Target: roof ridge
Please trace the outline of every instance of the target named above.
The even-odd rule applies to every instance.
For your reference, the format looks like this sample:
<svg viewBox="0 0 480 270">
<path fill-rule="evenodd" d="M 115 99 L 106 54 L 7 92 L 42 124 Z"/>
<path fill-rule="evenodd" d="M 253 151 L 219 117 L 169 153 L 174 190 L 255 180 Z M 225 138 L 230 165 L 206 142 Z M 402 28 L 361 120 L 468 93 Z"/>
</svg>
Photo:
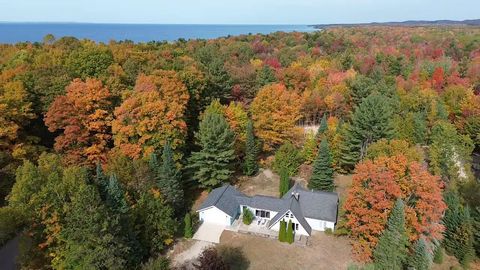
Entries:
<svg viewBox="0 0 480 270">
<path fill-rule="evenodd" d="M 223 195 L 225 192 L 230 186 L 229 184 L 224 185 L 226 186 L 225 188 L 220 195 L 214 202 L 213 205 L 216 205 L 220 199 L 221 197 L 222 199 Z"/>
</svg>

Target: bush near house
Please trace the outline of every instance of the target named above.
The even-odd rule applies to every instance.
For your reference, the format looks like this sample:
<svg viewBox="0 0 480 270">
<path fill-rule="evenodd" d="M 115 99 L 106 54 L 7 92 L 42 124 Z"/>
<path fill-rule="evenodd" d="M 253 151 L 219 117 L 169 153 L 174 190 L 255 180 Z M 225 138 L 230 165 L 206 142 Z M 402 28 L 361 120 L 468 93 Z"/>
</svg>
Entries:
<svg viewBox="0 0 480 270">
<path fill-rule="evenodd" d="M 244 208 L 243 213 L 243 222 L 244 224 L 249 225 L 251 224 L 254 218 L 254 216 L 252 212 L 247 208 Z"/>
<path fill-rule="evenodd" d="M 288 223 L 287 230 L 286 241 L 290 244 L 292 244 L 294 242 L 294 238 L 293 225 L 290 219 Z"/>
<path fill-rule="evenodd" d="M 193 229 L 191 215 L 190 213 L 187 213 L 184 218 L 184 237 L 187 238 L 192 238 L 193 236 Z"/>
<path fill-rule="evenodd" d="M 281 242 L 285 242 L 286 240 L 286 222 L 282 220 L 283 221 L 280 221 L 279 237 L 279 241 Z"/>
</svg>

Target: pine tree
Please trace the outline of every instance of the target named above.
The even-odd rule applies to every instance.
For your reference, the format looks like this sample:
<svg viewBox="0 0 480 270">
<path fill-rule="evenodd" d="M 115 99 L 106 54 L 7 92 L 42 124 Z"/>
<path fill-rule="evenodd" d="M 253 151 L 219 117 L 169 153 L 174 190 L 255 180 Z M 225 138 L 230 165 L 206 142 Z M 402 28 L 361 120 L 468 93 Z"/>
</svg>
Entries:
<svg viewBox="0 0 480 270">
<path fill-rule="evenodd" d="M 268 65 L 264 65 L 260 71 L 258 73 L 256 78 L 256 82 L 255 82 L 258 89 L 259 89 L 268 84 L 276 82 L 277 80 L 274 72 Z"/>
<path fill-rule="evenodd" d="M 184 194 L 181 182 L 181 175 L 179 171 L 176 166 L 174 159 L 174 154 L 170 143 L 168 141 L 163 148 L 162 159 L 162 164 L 156 178 L 157 178 L 157 184 L 160 189 L 161 190 L 166 202 L 171 203 L 174 208 L 177 212 L 183 207 L 183 202 Z"/>
<path fill-rule="evenodd" d="M 342 167 L 348 170 L 351 170 L 357 162 L 365 157 L 369 145 L 383 138 L 389 139 L 393 138 L 394 133 L 394 129 L 391 123 L 392 115 L 391 105 L 389 103 L 387 98 L 378 94 L 372 94 L 362 100 L 362 102 L 355 110 L 352 117 L 352 122 L 346 133 L 347 137 L 342 149 Z"/>
<path fill-rule="evenodd" d="M 332 158 L 327 140 L 324 138 L 321 143 L 319 149 L 316 159 L 313 166 L 313 172 L 308 185 L 310 189 L 320 190 L 327 191 L 333 191 L 335 187 L 333 180 L 333 175 Z"/>
<path fill-rule="evenodd" d="M 291 220 L 290 219 L 287 226 L 286 235 L 286 241 L 290 244 L 294 242 L 294 238 L 293 225 Z"/>
<path fill-rule="evenodd" d="M 286 222 L 283 220 L 280 221 L 279 237 L 279 241 L 281 242 L 285 242 L 286 240 Z"/>
<path fill-rule="evenodd" d="M 118 182 L 117 178 L 115 174 L 111 175 L 108 182 L 108 186 L 106 188 L 106 203 L 113 211 L 118 213 L 125 214 L 128 210 L 128 205 L 126 201 L 124 193 Z"/>
<path fill-rule="evenodd" d="M 419 238 L 421 239 L 417 240 L 414 246 L 412 256 L 409 257 L 409 264 L 413 269 L 418 270 L 426 270 L 430 269 L 431 262 L 430 255 L 427 250 L 427 248 L 424 238 Z"/>
<path fill-rule="evenodd" d="M 444 253 L 443 248 L 439 243 L 439 245 L 435 247 L 434 255 L 433 260 L 434 263 L 438 264 L 442 264 L 444 259 Z"/>
<path fill-rule="evenodd" d="M 187 238 L 191 238 L 193 237 L 193 233 L 192 222 L 190 213 L 186 213 L 184 219 L 184 237 Z"/>
<path fill-rule="evenodd" d="M 101 196 L 102 200 L 105 200 L 106 192 L 106 191 L 108 184 L 107 178 L 104 173 L 101 165 L 100 162 L 97 162 L 96 167 L 96 171 L 94 180 L 95 182 L 95 184 L 98 188 L 100 196 Z"/>
<path fill-rule="evenodd" d="M 246 131 L 245 152 L 244 169 L 244 173 L 249 176 L 256 174 L 258 171 L 258 164 L 257 160 L 258 150 L 258 146 L 257 141 L 254 134 L 253 125 L 253 123 L 250 119 L 247 124 Z"/>
<path fill-rule="evenodd" d="M 280 172 L 280 188 L 279 186 L 280 197 L 287 193 L 290 188 L 290 179 L 288 171 L 288 169 L 284 168 L 282 168 Z"/>
<path fill-rule="evenodd" d="M 199 130 L 195 135 L 197 142 L 201 149 L 197 152 L 193 152 L 189 160 L 190 165 L 188 167 L 194 171 L 193 178 L 199 182 L 204 187 L 214 187 L 228 181 L 233 172 L 232 167 L 232 163 L 235 159 L 234 144 L 234 134 L 231 130 L 223 115 L 215 113 L 206 113 L 199 126 Z"/>
<path fill-rule="evenodd" d="M 474 255 L 473 238 L 472 222 L 469 209 L 462 206 L 458 194 L 454 191 L 448 191 L 445 195 L 445 201 L 448 207 L 443 218 L 443 222 L 445 226 L 444 237 L 444 245 L 447 252 L 454 255 L 462 265 L 467 266 Z"/>
<path fill-rule="evenodd" d="M 320 123 L 317 133 L 317 138 L 321 138 L 322 135 L 326 132 L 328 128 L 326 114 L 323 114 L 323 116 Z"/>
<path fill-rule="evenodd" d="M 398 199 L 393 208 L 388 219 L 386 228 L 382 234 L 374 251 L 374 255 L 375 269 L 403 269 L 403 264 L 407 255 L 408 238 L 406 234 L 405 223 L 404 204 L 402 200 Z"/>
</svg>

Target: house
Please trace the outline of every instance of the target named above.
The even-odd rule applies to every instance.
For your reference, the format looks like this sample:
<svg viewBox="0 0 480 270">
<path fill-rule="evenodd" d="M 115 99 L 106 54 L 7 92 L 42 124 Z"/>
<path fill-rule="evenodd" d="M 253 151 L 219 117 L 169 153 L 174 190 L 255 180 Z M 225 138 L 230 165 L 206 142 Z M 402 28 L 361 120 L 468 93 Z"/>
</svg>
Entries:
<svg viewBox="0 0 480 270">
<path fill-rule="evenodd" d="M 260 195 L 248 196 L 240 192 L 234 187 L 228 184 L 213 190 L 197 211 L 201 222 L 226 226 L 231 226 L 247 207 L 254 215 L 258 223 L 270 230 L 279 231 L 279 225 L 282 220 L 288 222 L 291 220 L 296 234 L 311 236 L 312 230 L 319 231 L 324 231 L 328 228 L 334 230 L 337 219 L 339 198 L 337 194 L 332 192 L 314 191 L 306 190 L 297 183 L 281 198 Z"/>
</svg>

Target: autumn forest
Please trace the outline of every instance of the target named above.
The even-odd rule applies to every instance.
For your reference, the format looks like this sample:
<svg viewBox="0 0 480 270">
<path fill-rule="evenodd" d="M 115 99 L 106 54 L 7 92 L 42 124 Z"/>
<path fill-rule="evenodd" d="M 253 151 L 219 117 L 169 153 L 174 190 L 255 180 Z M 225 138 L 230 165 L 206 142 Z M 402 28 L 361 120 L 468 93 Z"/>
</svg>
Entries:
<svg viewBox="0 0 480 270">
<path fill-rule="evenodd" d="M 23 269 L 170 269 L 165 253 L 179 238 L 190 237 L 197 218 L 191 208 L 199 192 L 237 181 L 237 176 L 253 176 L 262 168 L 269 168 L 286 180 L 297 175 L 300 165 L 313 171 L 307 187 L 317 190 L 335 191 L 334 175 L 352 175 L 352 184 L 340 201 L 339 217 L 334 235 L 350 239 L 354 261 L 380 269 L 429 269 L 430 265 L 441 260 L 445 251 L 467 269 L 480 256 L 480 185 L 473 158 L 480 153 L 480 27 L 370 27 L 334 28 L 308 33 L 275 33 L 267 35 L 246 35 L 208 40 L 179 40 L 175 42 L 134 43 L 130 41 L 113 41 L 107 44 L 67 37 L 46 36 L 42 43 L 20 43 L 0 46 L 0 245 L 16 236 L 20 236 L 20 264 Z"/>
</svg>

